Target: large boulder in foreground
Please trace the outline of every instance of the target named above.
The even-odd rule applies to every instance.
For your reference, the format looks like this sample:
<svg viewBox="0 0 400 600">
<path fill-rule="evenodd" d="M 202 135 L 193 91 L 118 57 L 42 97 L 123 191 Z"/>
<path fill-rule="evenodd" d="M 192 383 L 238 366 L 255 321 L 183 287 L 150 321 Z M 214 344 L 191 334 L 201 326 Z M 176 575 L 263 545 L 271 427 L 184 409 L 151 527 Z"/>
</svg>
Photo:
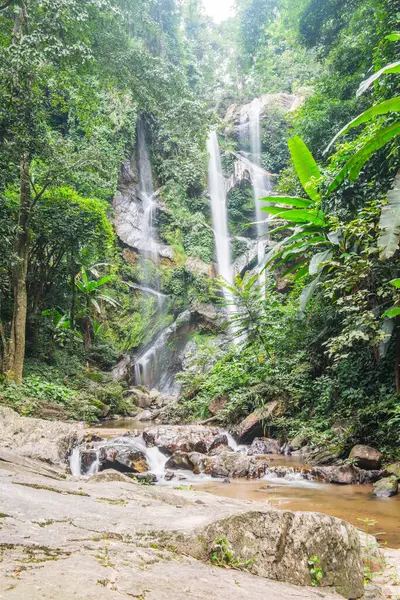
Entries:
<svg viewBox="0 0 400 600">
<path fill-rule="evenodd" d="M 344 521 L 317 513 L 296 513 L 289 511 L 268 510 L 264 512 L 253 511 L 219 520 L 198 531 L 193 537 L 179 536 L 175 544 L 178 550 L 202 560 L 208 560 L 215 552 L 224 565 L 235 564 L 237 568 L 245 569 L 259 576 L 280 581 L 284 581 L 303 586 L 312 584 L 309 561 L 312 556 L 318 556 L 323 573 L 320 586 L 333 588 L 347 599 L 361 598 L 364 591 L 364 577 L 359 534 L 355 528 Z M 221 548 L 221 540 L 224 541 L 225 550 Z M 226 550 L 232 553 L 230 558 Z"/>
<path fill-rule="evenodd" d="M 83 427 L 80 431 L 77 424 L 71 424 L 55 421 L 48 421 L 40 419 L 22 417 L 8 407 L 0 407 L 0 446 L 8 449 L 17 451 L 19 455 L 54 465 L 65 465 L 68 455 L 73 447 L 84 435 Z"/>
<path fill-rule="evenodd" d="M 176 452 L 199 452 L 205 454 L 215 447 L 216 444 L 220 445 L 228 442 L 227 438 L 221 438 L 218 428 L 211 428 L 199 425 L 178 426 L 174 427 L 166 426 L 152 427 L 143 432 L 143 437 L 148 447 L 155 446 L 164 454 L 171 455 Z"/>
<path fill-rule="evenodd" d="M 352 448 L 349 456 L 359 468 L 367 470 L 376 470 L 380 469 L 382 461 L 383 456 L 381 452 L 372 447 L 363 445 L 357 445 Z"/>
</svg>

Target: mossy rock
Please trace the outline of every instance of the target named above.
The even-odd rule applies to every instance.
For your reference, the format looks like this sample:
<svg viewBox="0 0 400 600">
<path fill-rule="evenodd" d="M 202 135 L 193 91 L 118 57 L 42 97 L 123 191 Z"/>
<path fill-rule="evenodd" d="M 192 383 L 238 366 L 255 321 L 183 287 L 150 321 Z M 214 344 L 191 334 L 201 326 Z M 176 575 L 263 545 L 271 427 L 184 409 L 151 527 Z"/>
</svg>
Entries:
<svg viewBox="0 0 400 600">
<path fill-rule="evenodd" d="M 396 477 L 399 481 L 400 479 L 400 462 L 399 462 L 388 465 L 388 466 L 385 467 L 385 472 Z"/>
</svg>

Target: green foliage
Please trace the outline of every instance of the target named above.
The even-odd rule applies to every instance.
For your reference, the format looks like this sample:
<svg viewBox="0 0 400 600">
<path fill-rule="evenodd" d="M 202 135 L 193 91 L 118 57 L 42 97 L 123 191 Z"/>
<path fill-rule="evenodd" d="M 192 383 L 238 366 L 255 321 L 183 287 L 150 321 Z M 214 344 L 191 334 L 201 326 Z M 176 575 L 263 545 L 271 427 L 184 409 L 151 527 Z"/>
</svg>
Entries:
<svg viewBox="0 0 400 600">
<path fill-rule="evenodd" d="M 254 565 L 255 559 L 246 560 L 246 561 L 240 558 L 236 558 L 229 542 L 226 537 L 220 537 L 215 540 L 213 547 L 210 553 L 210 559 L 213 564 L 220 567 L 228 568 L 243 569 L 245 570 Z"/>
<path fill-rule="evenodd" d="M 322 585 L 323 577 L 324 577 L 323 572 L 323 568 L 322 570 L 320 559 L 315 555 L 309 558 L 308 563 L 313 588 Z"/>
</svg>

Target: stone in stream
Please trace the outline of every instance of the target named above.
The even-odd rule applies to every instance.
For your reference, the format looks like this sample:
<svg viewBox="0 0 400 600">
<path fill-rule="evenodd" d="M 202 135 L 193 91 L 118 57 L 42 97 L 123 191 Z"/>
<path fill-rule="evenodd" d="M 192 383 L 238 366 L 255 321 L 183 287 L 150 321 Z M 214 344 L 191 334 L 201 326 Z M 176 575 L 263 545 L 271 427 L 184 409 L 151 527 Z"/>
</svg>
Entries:
<svg viewBox="0 0 400 600">
<path fill-rule="evenodd" d="M 396 476 L 389 476 L 391 477 L 386 477 L 373 484 L 373 492 L 377 497 L 382 498 L 386 498 L 394 496 L 398 493 L 398 481 Z"/>
<path fill-rule="evenodd" d="M 399 481 L 400 479 L 400 462 L 396 462 L 398 463 L 393 463 L 389 465 L 384 468 L 385 473 L 389 475 L 394 475 Z"/>
<path fill-rule="evenodd" d="M 280 443 L 276 440 L 268 438 L 263 437 L 261 438 L 255 438 L 247 452 L 248 455 L 255 455 L 276 454 L 280 454 Z"/>
<path fill-rule="evenodd" d="M 367 470 L 376 470 L 380 469 L 383 456 L 381 452 L 372 447 L 363 445 L 355 445 L 352 449 L 348 458 L 352 459 L 359 468 Z"/>
<path fill-rule="evenodd" d="M 340 466 L 329 466 L 313 467 L 311 470 L 311 474 L 315 479 L 329 483 L 353 485 L 371 483 L 376 482 L 382 475 L 382 471 L 368 471 L 351 466 L 344 465 Z"/>
<path fill-rule="evenodd" d="M 173 469 L 178 470 L 182 469 L 183 470 L 188 470 L 193 471 L 195 465 L 191 461 L 188 454 L 183 452 L 177 451 L 169 458 L 164 467 L 168 470 Z"/>
<path fill-rule="evenodd" d="M 230 451 L 225 451 L 217 455 L 209 456 L 198 453 L 192 453 L 188 455 L 188 460 L 193 466 L 193 473 L 203 473 L 211 476 L 215 478 L 243 478 L 254 479 L 263 477 L 269 465 L 268 456 L 248 456 L 244 454 Z"/>
<path fill-rule="evenodd" d="M 199 425 L 189 425 L 187 426 L 162 426 L 150 428 L 144 431 L 143 436 L 147 446 L 156 446 L 163 454 L 170 455 L 177 451 L 184 452 L 198 452 L 206 454 L 214 444 L 222 445 L 224 441 L 228 442 L 227 438 L 223 439 L 220 434 L 217 428 L 211 428 Z"/>
</svg>

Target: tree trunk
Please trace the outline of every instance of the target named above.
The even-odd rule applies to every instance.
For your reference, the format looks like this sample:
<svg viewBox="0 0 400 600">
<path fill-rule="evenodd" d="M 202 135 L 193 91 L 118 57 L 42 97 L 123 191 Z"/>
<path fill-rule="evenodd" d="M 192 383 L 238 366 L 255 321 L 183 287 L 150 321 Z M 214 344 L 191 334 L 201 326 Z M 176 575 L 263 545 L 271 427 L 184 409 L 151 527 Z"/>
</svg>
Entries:
<svg viewBox="0 0 400 600">
<path fill-rule="evenodd" d="M 21 159 L 20 172 L 20 201 L 18 227 L 15 239 L 15 244 L 16 264 L 12 272 L 13 295 L 14 304 L 7 370 L 7 378 L 18 383 L 22 382 L 25 353 L 26 323 L 27 311 L 27 276 L 29 252 L 29 224 L 30 202 L 29 156 L 26 152 Z"/>
</svg>

